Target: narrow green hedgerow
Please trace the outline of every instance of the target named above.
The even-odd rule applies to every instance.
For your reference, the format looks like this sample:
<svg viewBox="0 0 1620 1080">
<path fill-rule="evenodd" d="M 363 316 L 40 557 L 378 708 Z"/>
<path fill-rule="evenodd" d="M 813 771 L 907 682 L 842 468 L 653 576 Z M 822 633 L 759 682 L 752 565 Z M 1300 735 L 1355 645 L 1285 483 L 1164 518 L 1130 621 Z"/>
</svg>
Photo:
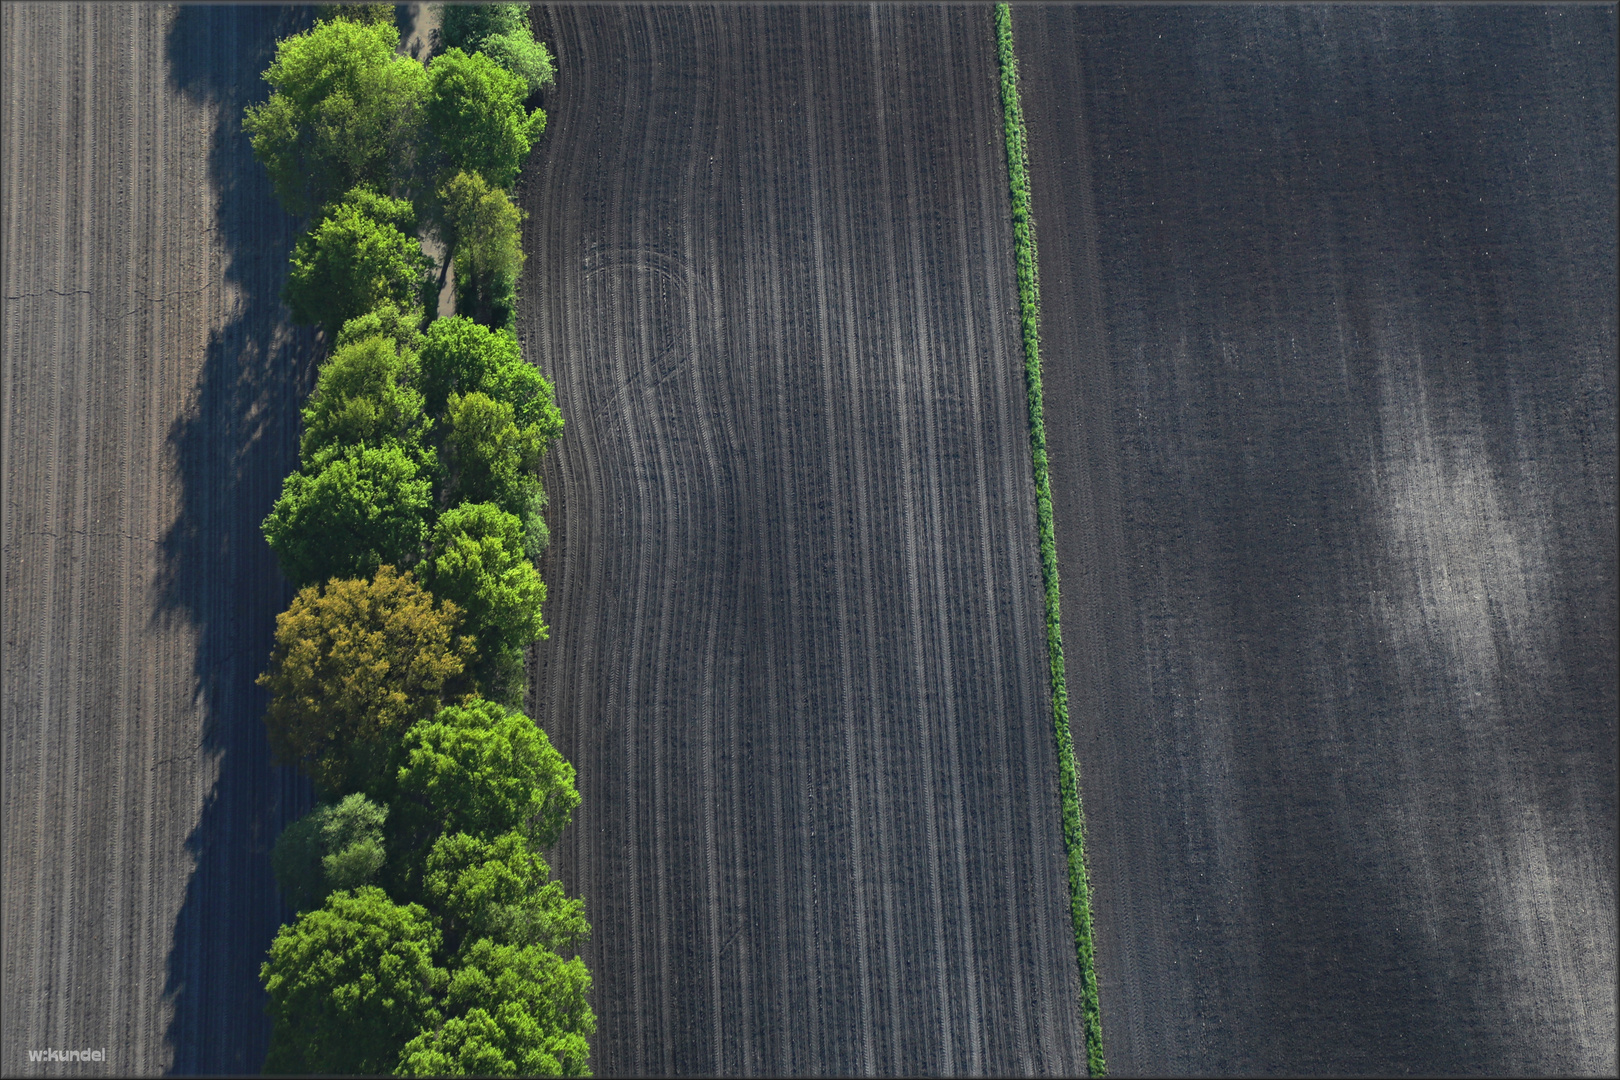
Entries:
<svg viewBox="0 0 1620 1080">
<path fill-rule="evenodd" d="M 995 21 L 1015 245 L 1015 255 L 1028 399 L 1040 551 L 1045 592 L 1045 610 L 1064 840 L 1068 859 L 1072 919 L 1081 983 L 1081 995 L 1089 1074 L 1097 1078 L 1106 1074 L 1095 969 L 1090 887 L 1084 849 L 1085 826 L 1068 718 L 1066 682 L 1060 620 L 1059 576 L 1056 555 L 1045 434 L 1039 342 L 1039 290 L 1037 257 L 1028 178 L 1027 138 L 1021 107 L 1010 10 L 1005 2 L 995 6 Z"/>
</svg>

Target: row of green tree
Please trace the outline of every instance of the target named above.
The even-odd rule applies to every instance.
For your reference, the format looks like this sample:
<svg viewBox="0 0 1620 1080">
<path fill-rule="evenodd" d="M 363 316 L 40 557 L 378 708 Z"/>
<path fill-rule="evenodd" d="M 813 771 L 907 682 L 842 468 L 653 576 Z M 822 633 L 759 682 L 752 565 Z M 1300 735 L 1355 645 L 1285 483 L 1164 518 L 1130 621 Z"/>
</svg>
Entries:
<svg viewBox="0 0 1620 1080">
<path fill-rule="evenodd" d="M 1085 852 L 1085 820 L 1068 716 L 1065 665 L 1061 633 L 1060 589 L 1045 434 L 1040 337 L 1039 265 L 1029 180 L 1028 137 L 1021 106 L 1011 10 L 1004 1 L 992 9 L 997 46 L 1014 238 L 1015 274 L 1018 288 L 1036 496 L 1038 539 L 1042 568 L 1062 825 L 1071 889 L 1071 919 L 1081 982 L 1080 994 L 1089 1076 L 1106 1076 L 1095 963 L 1090 881 Z"/>
<path fill-rule="evenodd" d="M 328 5 L 312 29 L 282 41 L 265 77 L 273 93 L 243 121 L 286 209 L 306 219 L 284 293 L 295 320 L 321 326 L 331 347 L 303 413 L 299 462 L 264 523 L 264 534 L 298 595 L 277 624 L 265 685 L 269 739 L 278 762 L 299 767 L 315 781 L 316 808 L 282 832 L 271 857 L 278 886 L 298 915 L 279 931 L 261 971 L 274 1025 L 266 1072 L 429 1075 L 586 1075 L 594 1017 L 588 1001 L 590 977 L 576 949 L 589 930 L 581 902 L 567 897 L 544 859 L 579 802 L 572 769 L 520 705 L 525 648 L 544 635 L 545 586 L 534 565 L 547 540 L 538 463 L 564 427 L 549 383 L 523 359 L 512 325 L 522 246 L 509 190 L 545 118 L 526 103 L 552 78 L 552 60 L 517 4 L 446 6 L 440 44 L 426 64 L 400 54 L 392 5 Z M 421 236 L 435 235 L 454 259 L 457 314 L 438 318 L 434 270 Z"/>
<path fill-rule="evenodd" d="M 494 326 L 511 327 L 516 278 L 522 262 L 518 213 L 507 194 L 546 119 L 524 103 L 553 77 L 553 63 L 543 44 L 534 41 L 521 4 L 446 5 L 441 39 L 449 46 L 426 65 L 397 53 L 400 36 L 389 5 L 359 5 L 329 14 L 313 31 L 283 41 L 264 77 L 274 92 L 265 103 L 248 107 L 243 124 L 281 202 L 292 213 L 312 219 L 295 255 L 286 297 L 296 318 L 336 334 L 344 321 L 384 300 L 437 307 L 429 262 L 412 242 L 418 223 L 444 241 L 454 260 L 458 309 Z M 377 193 L 398 194 L 409 207 L 377 198 Z"/>
</svg>

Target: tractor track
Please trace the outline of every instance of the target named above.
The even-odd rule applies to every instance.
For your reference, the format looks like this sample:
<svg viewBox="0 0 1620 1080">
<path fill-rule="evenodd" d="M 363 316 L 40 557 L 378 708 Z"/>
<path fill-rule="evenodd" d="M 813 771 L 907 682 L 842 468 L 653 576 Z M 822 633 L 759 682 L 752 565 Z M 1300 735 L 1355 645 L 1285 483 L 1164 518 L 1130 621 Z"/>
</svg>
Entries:
<svg viewBox="0 0 1620 1080">
<path fill-rule="evenodd" d="M 520 332 L 529 355 L 554 382 L 569 428 L 545 466 L 553 513 L 549 640 L 536 650 L 534 713 L 579 771 L 582 812 L 553 855 L 560 876 L 586 901 L 595 929 L 587 949 L 599 1026 L 592 1067 L 602 1074 L 1072 1072 L 1084 1065 L 1040 621 L 1041 602 L 993 37 L 987 9 L 557 7 L 547 11 L 561 74 L 547 101 L 548 133 L 520 187 L 529 256 Z"/>
</svg>

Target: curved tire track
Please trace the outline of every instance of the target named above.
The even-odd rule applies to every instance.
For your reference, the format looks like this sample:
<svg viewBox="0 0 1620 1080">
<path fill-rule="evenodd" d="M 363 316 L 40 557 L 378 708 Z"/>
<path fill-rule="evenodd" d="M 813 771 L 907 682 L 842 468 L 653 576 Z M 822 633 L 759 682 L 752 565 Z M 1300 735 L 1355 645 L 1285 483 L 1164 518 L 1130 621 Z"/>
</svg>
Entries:
<svg viewBox="0 0 1620 1080">
<path fill-rule="evenodd" d="M 567 7 L 550 11 L 561 81 L 547 99 L 547 140 L 519 192 L 528 217 L 523 339 L 553 382 L 570 428 L 546 465 L 555 521 L 549 561 L 551 639 L 536 652 L 537 715 L 579 771 L 583 813 L 554 855 L 559 874 L 585 899 L 595 930 L 587 949 L 599 1022 L 594 1068 L 602 1074 L 1074 1072 L 1083 1067 L 1073 957 L 1062 950 L 1068 918 L 1040 637 L 1040 595 L 1017 338 L 992 33 L 984 10 Z"/>
</svg>

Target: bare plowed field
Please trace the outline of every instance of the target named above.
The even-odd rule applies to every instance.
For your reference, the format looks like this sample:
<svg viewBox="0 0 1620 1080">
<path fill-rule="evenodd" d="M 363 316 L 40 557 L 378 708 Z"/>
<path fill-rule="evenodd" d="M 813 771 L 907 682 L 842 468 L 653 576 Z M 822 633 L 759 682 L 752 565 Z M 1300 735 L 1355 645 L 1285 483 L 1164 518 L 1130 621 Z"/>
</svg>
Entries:
<svg viewBox="0 0 1620 1080">
<path fill-rule="evenodd" d="M 522 333 L 529 353 L 555 381 L 569 428 L 549 461 L 551 638 L 537 650 L 534 713 L 577 767 L 584 803 L 555 855 L 561 876 L 589 905 L 599 1074 L 1076 1073 L 1085 1069 L 1057 792 L 994 44 L 988 8 L 839 8 L 554 8 L 548 15 L 561 81 L 546 103 L 551 125 L 521 189 L 529 217 Z"/>
<path fill-rule="evenodd" d="M 290 9 L 5 4 L 3 11 L 3 373 L 4 654 L 3 959 L 0 1072 L 62 1074 L 258 1071 L 269 1035 L 256 970 L 282 916 L 268 865 L 268 845 L 308 795 L 267 762 L 260 695 L 251 682 L 267 656 L 273 619 L 289 597 L 257 527 L 296 456 L 297 414 L 310 349 L 282 326 L 278 293 L 293 235 L 236 123 L 279 34 L 294 29 Z M 106 1048 L 105 1065 L 29 1064 L 28 1050 Z"/>
<path fill-rule="evenodd" d="M 1089 816 L 1103 1022 L 1117 1073 L 1608 1074 L 1616 1070 L 1616 29 L 1614 8 L 1203 7 L 1016 9 L 1043 283 L 1046 395 L 1073 727 Z"/>
</svg>

